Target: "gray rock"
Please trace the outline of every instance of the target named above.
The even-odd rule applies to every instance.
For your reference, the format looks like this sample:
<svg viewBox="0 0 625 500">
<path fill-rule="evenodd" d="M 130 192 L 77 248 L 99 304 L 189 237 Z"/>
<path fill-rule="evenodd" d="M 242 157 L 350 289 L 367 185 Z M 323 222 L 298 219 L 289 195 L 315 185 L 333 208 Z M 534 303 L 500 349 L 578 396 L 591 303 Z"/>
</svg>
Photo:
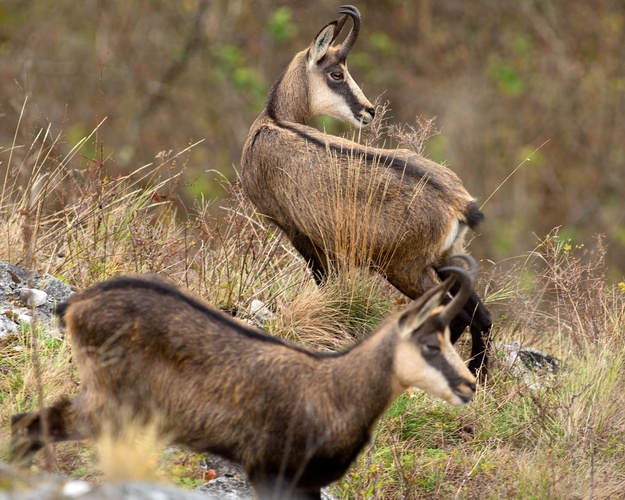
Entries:
<svg viewBox="0 0 625 500">
<path fill-rule="evenodd" d="M 18 327 L 18 324 L 8 317 L 3 314 L 0 314 L 0 338 L 1 338 L 17 331 Z"/>
<path fill-rule="evenodd" d="M 255 496 L 248 482 L 238 477 L 227 477 L 218 477 L 199 487 L 194 490 L 210 497 L 219 498 L 225 500 L 254 500 Z"/>
<path fill-rule="evenodd" d="M 251 303 L 249 308 L 250 314 L 253 318 L 263 324 L 276 319 L 276 315 L 261 301 L 257 299 L 253 299 Z"/>
<path fill-rule="evenodd" d="M 47 275 L 42 278 L 40 285 L 45 293 L 47 293 L 51 302 L 56 303 L 65 302 L 74 292 L 73 288 L 54 277 L 49 275 Z"/>
<path fill-rule="evenodd" d="M 27 306 L 30 307 L 38 307 L 43 305 L 47 303 L 48 298 L 48 294 L 41 290 L 36 289 L 32 288 L 21 288 L 16 291 L 19 293 L 19 300 Z"/>
<path fill-rule="evenodd" d="M 522 379 L 530 389 L 539 389 L 543 387 L 542 378 L 556 373 L 560 366 L 560 361 L 552 355 L 539 351 L 533 348 L 524 346 L 518 341 L 495 344 L 494 349 L 510 372 L 515 377 Z"/>
<path fill-rule="evenodd" d="M 251 485 L 247 481 L 245 472 L 242 466 L 238 464 L 225 459 L 216 455 L 205 454 L 205 465 L 207 469 L 213 469 L 217 475 L 215 479 L 200 486 L 195 490 L 205 494 L 226 500 L 250 500 L 255 498 Z"/>
<path fill-rule="evenodd" d="M 42 275 L 5 262 L 0 262 L 0 318 L 6 318 L 0 320 L 0 337 L 8 335 L 16 330 L 16 326 L 20 323 L 28 323 L 32 320 L 33 306 L 37 322 L 48 328 L 52 323 L 53 309 L 55 304 L 65 301 L 73 293 L 73 289 L 51 275 Z"/>
</svg>

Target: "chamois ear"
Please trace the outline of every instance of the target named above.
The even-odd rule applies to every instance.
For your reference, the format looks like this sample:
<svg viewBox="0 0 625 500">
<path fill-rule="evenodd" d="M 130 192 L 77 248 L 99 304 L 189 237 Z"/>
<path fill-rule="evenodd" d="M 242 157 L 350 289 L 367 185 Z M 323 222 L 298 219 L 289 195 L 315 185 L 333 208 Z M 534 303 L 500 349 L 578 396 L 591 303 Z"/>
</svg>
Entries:
<svg viewBox="0 0 625 500">
<path fill-rule="evenodd" d="M 309 47 L 308 56 L 308 61 L 309 65 L 316 63 L 324 57 L 328 49 L 338 33 L 335 33 L 337 26 L 337 21 L 333 21 L 321 29 Z"/>
<path fill-rule="evenodd" d="M 433 288 L 411 303 L 398 320 L 399 334 L 403 340 L 409 340 L 411 336 L 418 328 L 422 326 L 434 310 L 443 305 L 443 299 L 451 287 L 454 278 L 449 278 L 441 284 Z"/>
</svg>

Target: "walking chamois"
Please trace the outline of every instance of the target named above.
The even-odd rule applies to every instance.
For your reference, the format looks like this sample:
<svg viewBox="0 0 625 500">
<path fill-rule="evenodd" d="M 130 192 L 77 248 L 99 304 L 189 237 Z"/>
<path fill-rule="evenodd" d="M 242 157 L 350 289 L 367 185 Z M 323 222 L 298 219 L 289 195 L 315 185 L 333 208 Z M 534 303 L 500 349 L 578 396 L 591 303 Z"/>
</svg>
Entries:
<svg viewBox="0 0 625 500">
<path fill-rule="evenodd" d="M 184 290 L 151 275 L 116 277 L 74 295 L 56 309 L 66 328 L 81 379 L 81 391 L 74 399 L 63 398 L 44 410 L 12 416 L 12 455 L 27 461 L 46 443 L 97 437 L 106 429 L 122 429 L 130 423 L 154 424 L 159 436 L 199 452 L 213 452 L 243 465 L 260 499 L 320 498 L 320 488 L 340 478 L 370 438 L 373 425 L 395 398 L 414 385 L 457 406 L 465 405 L 476 392 L 475 379 L 450 342 L 449 325 L 471 295 L 478 266 L 470 256 L 459 256 L 469 263 L 469 272 L 454 266 L 440 269 L 449 276 L 401 311 L 391 316 L 372 334 L 346 351 L 336 353 L 311 351 L 280 340 L 210 307 Z M 446 296 L 453 285 L 458 291 L 446 305 Z"/>
</svg>

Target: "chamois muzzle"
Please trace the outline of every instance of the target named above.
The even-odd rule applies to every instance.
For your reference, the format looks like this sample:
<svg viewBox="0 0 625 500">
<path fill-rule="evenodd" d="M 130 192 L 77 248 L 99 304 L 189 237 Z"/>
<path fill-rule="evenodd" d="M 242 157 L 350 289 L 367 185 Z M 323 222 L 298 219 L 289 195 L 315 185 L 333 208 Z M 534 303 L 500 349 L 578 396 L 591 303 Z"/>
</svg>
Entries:
<svg viewBox="0 0 625 500">
<path fill-rule="evenodd" d="M 371 124 L 375 116 L 375 108 L 371 106 L 366 106 L 368 107 L 364 107 L 360 114 L 360 121 L 362 125 L 363 126 L 367 126 Z"/>
<path fill-rule="evenodd" d="M 353 26 L 343 43 L 342 43 L 338 54 L 339 60 L 345 60 L 357 39 L 360 30 L 361 20 L 361 15 L 358 9 L 351 5 L 345 5 L 340 7 L 339 13 L 347 15 L 351 17 L 353 21 Z"/>
</svg>

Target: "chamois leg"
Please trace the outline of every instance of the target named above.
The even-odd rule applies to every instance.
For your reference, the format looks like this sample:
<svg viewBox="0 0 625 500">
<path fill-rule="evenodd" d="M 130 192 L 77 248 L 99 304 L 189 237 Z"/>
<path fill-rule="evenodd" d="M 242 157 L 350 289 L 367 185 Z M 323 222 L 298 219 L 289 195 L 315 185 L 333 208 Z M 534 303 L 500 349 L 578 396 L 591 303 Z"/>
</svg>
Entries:
<svg viewBox="0 0 625 500">
<path fill-rule="evenodd" d="M 299 487 L 279 475 L 256 471 L 247 471 L 248 477 L 259 500 L 320 500 L 321 498 L 321 488 L 306 489 Z"/>
<path fill-rule="evenodd" d="M 472 373 L 477 376 L 479 374 L 481 380 L 484 380 L 488 373 L 488 362 L 487 351 L 490 345 L 490 333 L 492 325 L 492 319 L 489 312 L 480 299 L 477 293 L 473 291 L 463 309 L 450 324 L 450 339 L 454 345 L 468 326 L 472 339 L 471 359 L 469 363 L 469 368 Z M 458 285 L 454 285 L 450 290 L 450 294 L 453 296 L 458 292 Z M 437 273 L 442 280 L 447 277 L 437 271 Z M 448 297 L 447 301 L 452 300 Z"/>
<path fill-rule="evenodd" d="M 255 485 L 254 488 L 259 500 L 321 500 L 321 489 L 311 490 L 303 490 L 291 487 L 284 489 L 279 489 L 272 485 L 259 486 Z"/>
<path fill-rule="evenodd" d="M 11 433 L 10 456 L 12 461 L 18 461 L 30 466 L 36 452 L 42 448 L 46 442 L 50 443 L 63 441 L 83 439 L 74 427 L 75 417 L 75 400 L 65 398 L 56 402 L 51 406 L 40 411 L 18 414 L 14 414 L 11 418 Z M 41 420 L 45 419 L 45 423 Z"/>
<path fill-rule="evenodd" d="M 480 375 L 480 379 L 484 380 L 488 373 L 488 362 L 487 351 L 490 345 L 490 335 L 492 324 L 491 315 L 482 302 L 476 292 L 473 291 L 462 312 L 456 316 L 450 325 L 450 334 L 452 343 L 456 342 L 468 326 L 472 339 L 471 359 L 469 363 L 469 369 L 475 375 Z"/>
</svg>

